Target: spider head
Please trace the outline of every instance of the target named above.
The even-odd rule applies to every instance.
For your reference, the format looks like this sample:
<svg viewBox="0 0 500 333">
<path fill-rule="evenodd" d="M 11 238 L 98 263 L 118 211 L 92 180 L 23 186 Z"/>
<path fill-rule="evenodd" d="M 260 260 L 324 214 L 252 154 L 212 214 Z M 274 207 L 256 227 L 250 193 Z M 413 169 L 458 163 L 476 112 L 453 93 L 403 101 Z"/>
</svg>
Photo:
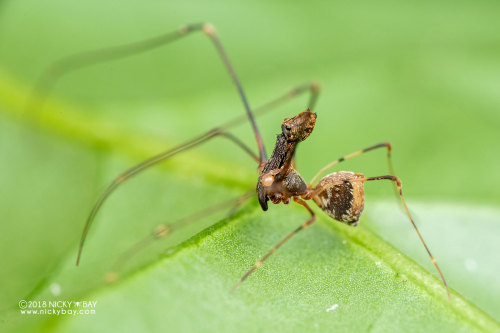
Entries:
<svg viewBox="0 0 500 333">
<path fill-rule="evenodd" d="M 306 139 L 310 135 L 314 128 L 317 116 L 316 113 L 311 112 L 309 109 L 305 111 L 300 113 L 292 118 L 285 118 L 282 124 L 282 132 L 288 142 L 300 142 Z"/>
</svg>

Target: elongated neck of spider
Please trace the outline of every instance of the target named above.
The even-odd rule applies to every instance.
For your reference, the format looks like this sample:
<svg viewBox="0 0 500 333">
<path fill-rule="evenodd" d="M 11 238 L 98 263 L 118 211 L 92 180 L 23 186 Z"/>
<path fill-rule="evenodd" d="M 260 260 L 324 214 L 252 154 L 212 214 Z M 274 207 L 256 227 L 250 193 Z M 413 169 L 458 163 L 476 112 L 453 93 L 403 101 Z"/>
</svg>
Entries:
<svg viewBox="0 0 500 333">
<path fill-rule="evenodd" d="M 292 118 L 285 118 L 281 126 L 282 130 L 282 134 L 286 140 L 287 144 L 286 149 L 286 153 L 284 157 L 283 166 L 285 170 L 289 169 L 292 161 L 295 154 L 295 150 L 299 142 L 304 141 L 312 132 L 314 128 L 317 116 L 316 113 L 311 112 L 309 109 L 305 111 L 300 113 Z"/>
</svg>

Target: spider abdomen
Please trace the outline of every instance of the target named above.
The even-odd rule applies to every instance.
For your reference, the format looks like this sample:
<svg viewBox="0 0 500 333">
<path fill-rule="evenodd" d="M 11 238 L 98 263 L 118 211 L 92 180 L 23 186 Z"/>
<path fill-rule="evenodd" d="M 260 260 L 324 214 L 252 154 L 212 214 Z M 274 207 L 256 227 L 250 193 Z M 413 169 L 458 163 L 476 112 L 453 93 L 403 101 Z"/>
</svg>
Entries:
<svg viewBox="0 0 500 333">
<path fill-rule="evenodd" d="M 339 221 L 352 225 L 357 225 L 360 216 L 364 207 L 364 192 L 363 181 L 349 181 L 355 179 L 364 178 L 363 174 L 344 171 L 340 171 L 329 174 L 320 180 L 314 190 L 313 199 L 319 207 L 331 217 Z"/>
</svg>

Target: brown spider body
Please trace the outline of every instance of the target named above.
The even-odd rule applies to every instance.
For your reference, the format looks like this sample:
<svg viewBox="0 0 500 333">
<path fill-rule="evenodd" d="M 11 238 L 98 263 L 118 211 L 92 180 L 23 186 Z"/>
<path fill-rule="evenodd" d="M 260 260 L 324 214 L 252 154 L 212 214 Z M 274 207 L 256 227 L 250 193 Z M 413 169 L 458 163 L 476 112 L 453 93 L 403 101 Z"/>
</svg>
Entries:
<svg viewBox="0 0 500 333">
<path fill-rule="evenodd" d="M 271 200 L 274 204 L 283 203 L 288 204 L 292 199 L 307 209 L 311 215 L 309 219 L 287 236 L 272 249 L 247 272 L 233 288 L 235 289 L 273 253 L 295 234 L 311 225 L 316 219 L 314 213 L 305 201 L 311 199 L 326 213 L 334 219 L 352 226 L 356 226 L 364 208 L 364 181 L 390 180 L 394 182 L 404 208 L 422 243 L 440 275 L 449 297 L 450 293 L 445 280 L 434 258 L 427 247 L 410 214 L 402 193 L 402 185 L 400 179 L 392 175 L 372 177 L 366 177 L 362 174 L 348 171 L 342 171 L 331 173 L 322 178 L 314 188 L 313 184 L 315 179 L 330 167 L 345 160 L 380 147 L 387 147 L 389 167 L 392 174 L 392 165 L 390 159 L 391 145 L 387 143 L 381 143 L 350 154 L 340 158 L 321 169 L 308 185 L 295 169 L 293 161 L 297 145 L 311 134 L 315 125 L 317 115 L 308 109 L 292 118 L 285 118 L 281 126 L 283 132 L 278 135 L 275 147 L 269 160 L 260 163 L 260 173 L 257 185 L 257 194 L 261 207 L 265 212 L 268 208 L 267 201 Z"/>
<path fill-rule="evenodd" d="M 277 140 L 272 155 L 264 166 L 257 183 L 257 193 L 261 207 L 265 212 L 268 208 L 267 203 L 268 200 L 276 204 L 281 202 L 288 204 L 291 198 L 307 195 L 309 190 L 305 181 L 293 167 L 292 162 L 298 143 L 306 139 L 310 134 L 314 128 L 317 115 L 311 111 L 307 110 L 292 118 L 285 118 L 282 124 L 282 133 L 277 136 Z"/>
<path fill-rule="evenodd" d="M 282 124 L 282 133 L 278 135 L 274 150 L 270 158 L 264 166 L 257 184 L 257 193 L 262 209 L 267 210 L 267 201 L 269 200 L 275 204 L 282 203 L 289 204 L 291 197 L 300 197 L 304 199 L 313 199 L 315 203 L 331 217 L 339 221 L 356 226 L 364 206 L 364 199 L 363 182 L 349 182 L 349 180 L 363 178 L 363 174 L 343 171 L 330 174 L 324 177 L 314 189 L 309 189 L 305 181 L 294 168 L 291 162 L 294 156 L 298 143 L 306 139 L 313 132 L 317 116 L 314 112 L 307 110 L 292 118 L 285 118 Z"/>
<path fill-rule="evenodd" d="M 364 208 L 364 182 L 347 182 L 353 179 L 365 178 L 363 174 L 344 171 L 340 171 L 325 176 L 317 185 L 313 195 L 313 199 L 316 204 L 331 217 L 338 221 L 346 223 L 355 227 Z M 339 181 L 345 182 L 339 185 Z"/>
</svg>

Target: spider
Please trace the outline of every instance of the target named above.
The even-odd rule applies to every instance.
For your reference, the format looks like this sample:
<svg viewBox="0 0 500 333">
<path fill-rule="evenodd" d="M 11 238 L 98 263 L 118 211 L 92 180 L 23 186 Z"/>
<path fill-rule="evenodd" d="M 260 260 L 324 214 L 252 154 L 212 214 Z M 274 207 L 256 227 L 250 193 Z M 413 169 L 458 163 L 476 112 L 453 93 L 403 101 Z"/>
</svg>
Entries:
<svg viewBox="0 0 500 333">
<path fill-rule="evenodd" d="M 310 215 L 308 219 L 286 236 L 253 265 L 231 289 L 234 290 L 270 257 L 275 252 L 294 235 L 312 225 L 317 217 L 306 201 L 311 200 L 333 219 L 352 226 L 357 226 L 364 207 L 364 182 L 386 180 L 394 183 L 406 214 L 439 274 L 449 297 L 450 293 L 444 277 L 412 218 L 403 196 L 401 180 L 394 175 L 391 159 L 391 144 L 386 141 L 352 153 L 333 161 L 321 169 L 308 184 L 295 169 L 294 159 L 297 146 L 312 134 L 318 115 L 313 111 L 319 92 L 319 85 L 313 82 L 298 86 L 282 96 L 259 108 L 251 109 L 240 81 L 232 65 L 213 25 L 206 23 L 186 25 L 175 31 L 142 41 L 71 55 L 61 59 L 48 68 L 39 79 L 27 107 L 29 109 L 43 102 L 58 79 L 63 75 L 75 69 L 117 59 L 122 58 L 151 50 L 182 38 L 194 32 L 203 32 L 213 43 L 236 88 L 244 107 L 246 114 L 231 120 L 175 147 L 150 158 L 118 175 L 101 195 L 93 207 L 84 226 L 78 250 L 76 265 L 79 265 L 84 244 L 91 226 L 97 214 L 106 200 L 120 185 L 137 174 L 174 156 L 217 137 L 224 137 L 250 155 L 257 163 L 259 173 L 256 188 L 256 192 L 261 208 L 267 212 L 269 200 L 274 204 L 288 204 L 292 201 L 305 208 Z M 273 152 L 268 159 L 255 117 L 305 92 L 310 92 L 308 109 L 290 118 L 285 118 L 281 125 L 281 132 L 277 137 Z M 239 197 L 222 203 L 171 224 L 158 226 L 150 236 L 134 245 L 117 260 L 112 271 L 117 271 L 122 264 L 135 253 L 152 241 L 169 235 L 176 230 L 194 221 L 199 217 L 233 206 L 228 215 L 235 213 L 240 205 L 256 193 L 252 190 Z M 337 164 L 378 148 L 386 148 L 390 175 L 367 177 L 360 173 L 341 171 L 331 173 L 318 180 L 326 171 Z M 227 131 L 231 127 L 246 120 L 250 122 L 258 148 L 258 154 L 254 153 L 248 145 Z M 117 276 L 113 273 L 108 276 L 108 280 L 115 280 Z"/>
</svg>

